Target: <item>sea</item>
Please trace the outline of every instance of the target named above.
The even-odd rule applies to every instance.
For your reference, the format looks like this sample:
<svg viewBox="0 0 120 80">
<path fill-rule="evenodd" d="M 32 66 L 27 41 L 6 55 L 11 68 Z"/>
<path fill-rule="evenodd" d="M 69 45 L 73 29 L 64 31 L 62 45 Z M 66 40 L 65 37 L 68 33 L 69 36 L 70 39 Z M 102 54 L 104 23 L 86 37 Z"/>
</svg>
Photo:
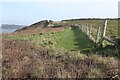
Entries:
<svg viewBox="0 0 120 80">
<path fill-rule="evenodd" d="M 14 28 L 10 29 L 5 28 L 1 28 L 0 31 L 0 33 L 10 33 L 15 31 L 18 30 Z"/>
</svg>

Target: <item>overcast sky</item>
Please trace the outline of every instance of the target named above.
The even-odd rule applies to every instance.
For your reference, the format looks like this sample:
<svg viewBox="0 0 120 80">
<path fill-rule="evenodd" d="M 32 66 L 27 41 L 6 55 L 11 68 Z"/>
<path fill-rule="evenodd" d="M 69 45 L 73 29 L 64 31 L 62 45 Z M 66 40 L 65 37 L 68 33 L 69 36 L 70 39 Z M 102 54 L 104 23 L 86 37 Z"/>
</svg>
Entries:
<svg viewBox="0 0 120 80">
<path fill-rule="evenodd" d="M 2 23 L 13 24 L 29 25 L 33 23 L 38 21 L 47 19 L 48 20 L 52 20 L 57 21 L 65 19 L 80 18 L 117 18 L 118 16 L 118 2 L 119 0 L 86 0 L 24 0 L 26 1 L 22 0 L 3 0 L 1 1 L 1 10 L 0 14 L 2 13 L 1 17 L 2 19 Z"/>
</svg>

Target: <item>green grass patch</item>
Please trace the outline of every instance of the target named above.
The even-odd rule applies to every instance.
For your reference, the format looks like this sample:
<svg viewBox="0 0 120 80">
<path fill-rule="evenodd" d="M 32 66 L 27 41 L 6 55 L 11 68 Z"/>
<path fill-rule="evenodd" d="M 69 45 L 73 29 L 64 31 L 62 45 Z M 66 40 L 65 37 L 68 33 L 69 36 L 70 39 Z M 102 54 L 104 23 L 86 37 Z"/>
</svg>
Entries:
<svg viewBox="0 0 120 80">
<path fill-rule="evenodd" d="M 76 29 L 66 28 L 64 31 L 55 33 L 45 33 L 41 35 L 37 34 L 31 35 L 24 35 L 8 36 L 3 38 L 5 39 L 20 40 L 25 40 L 32 41 L 37 44 L 43 46 L 50 46 L 48 47 L 54 46 L 67 49 L 67 50 L 71 50 L 72 51 L 84 49 L 89 48 L 91 48 L 95 45 L 94 42 L 93 42 L 83 33 L 78 29 Z"/>
<path fill-rule="evenodd" d="M 71 30 L 73 29 L 69 28 L 67 30 L 66 28 L 64 32 L 61 32 L 56 34 L 57 38 L 54 40 L 57 42 L 57 46 L 63 47 L 69 50 L 74 50 L 72 51 L 79 50 L 87 48 L 92 48 L 95 44 L 83 33 L 78 29 Z"/>
</svg>

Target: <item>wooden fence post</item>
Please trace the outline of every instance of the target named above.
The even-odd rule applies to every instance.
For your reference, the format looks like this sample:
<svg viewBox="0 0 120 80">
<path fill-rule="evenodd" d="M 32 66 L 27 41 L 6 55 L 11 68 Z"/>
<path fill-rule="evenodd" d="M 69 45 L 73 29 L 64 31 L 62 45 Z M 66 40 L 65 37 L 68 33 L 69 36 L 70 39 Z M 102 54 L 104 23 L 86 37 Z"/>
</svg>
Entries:
<svg viewBox="0 0 120 80">
<path fill-rule="evenodd" d="M 83 32 L 85 32 L 85 24 L 83 27 Z"/>
<path fill-rule="evenodd" d="M 88 37 L 88 23 L 86 26 L 86 33 Z"/>
<path fill-rule="evenodd" d="M 83 27 L 83 32 L 85 32 L 85 24 Z"/>
<path fill-rule="evenodd" d="M 86 30 L 87 26 L 85 24 L 85 35 L 87 31 Z"/>
<path fill-rule="evenodd" d="M 103 20 L 103 26 L 101 34 L 100 45 L 101 47 L 102 45 L 106 31 L 107 24 L 107 20 Z"/>
<path fill-rule="evenodd" d="M 92 24 L 89 28 L 89 36 L 91 40 L 91 30 Z"/>
<path fill-rule="evenodd" d="M 87 28 L 88 38 L 89 36 L 89 25 Z"/>
<path fill-rule="evenodd" d="M 88 38 L 89 36 L 89 25 L 87 31 L 88 29 Z"/>
<path fill-rule="evenodd" d="M 82 25 L 80 25 L 80 29 L 82 32 Z"/>
<path fill-rule="evenodd" d="M 91 40 L 93 36 L 92 34 L 94 33 L 92 33 L 93 27 L 91 25 Z"/>
<path fill-rule="evenodd" d="M 99 39 L 100 28 L 99 26 L 97 31 L 96 38 L 96 43 L 100 42 L 98 41 Z"/>
<path fill-rule="evenodd" d="M 83 24 L 82 26 L 82 33 L 83 31 Z"/>
<path fill-rule="evenodd" d="M 79 25 L 79 29 L 81 30 L 81 25 Z"/>
</svg>

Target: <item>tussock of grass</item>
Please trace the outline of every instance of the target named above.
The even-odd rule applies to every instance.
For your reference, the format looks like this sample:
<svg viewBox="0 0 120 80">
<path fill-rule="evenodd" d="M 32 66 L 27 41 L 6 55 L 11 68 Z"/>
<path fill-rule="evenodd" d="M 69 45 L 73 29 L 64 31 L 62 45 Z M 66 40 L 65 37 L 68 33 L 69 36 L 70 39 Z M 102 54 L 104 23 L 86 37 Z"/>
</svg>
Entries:
<svg viewBox="0 0 120 80">
<path fill-rule="evenodd" d="M 104 64 L 113 63 L 117 61 L 115 60 L 118 58 L 110 57 L 103 57 L 99 55 L 95 54 L 91 54 L 93 55 L 89 55 L 90 58 L 95 60 L 96 62 Z M 114 63 L 116 64 L 118 63 Z"/>
<path fill-rule="evenodd" d="M 91 69 L 87 76 L 87 78 L 100 78 L 102 73 L 100 69 Z"/>
</svg>

